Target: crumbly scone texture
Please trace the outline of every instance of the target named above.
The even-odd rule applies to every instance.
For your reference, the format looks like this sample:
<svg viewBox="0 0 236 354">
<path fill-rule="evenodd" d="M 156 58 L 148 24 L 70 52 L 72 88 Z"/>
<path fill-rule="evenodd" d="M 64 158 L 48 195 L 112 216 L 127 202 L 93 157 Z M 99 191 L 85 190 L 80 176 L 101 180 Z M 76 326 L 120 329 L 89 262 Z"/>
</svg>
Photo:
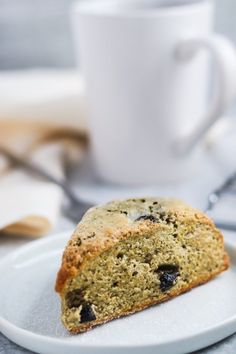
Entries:
<svg viewBox="0 0 236 354">
<path fill-rule="evenodd" d="M 207 216 L 179 200 L 159 198 L 135 198 L 131 199 L 114 201 L 104 205 L 92 208 L 86 213 L 74 232 L 63 254 L 62 264 L 57 276 L 56 291 L 60 293 L 62 306 L 62 321 L 66 328 L 73 333 L 78 333 L 86 331 L 94 326 L 122 316 L 136 312 L 150 306 L 167 300 L 206 282 L 228 268 L 229 260 L 224 248 L 223 237 L 221 233 Z"/>
</svg>

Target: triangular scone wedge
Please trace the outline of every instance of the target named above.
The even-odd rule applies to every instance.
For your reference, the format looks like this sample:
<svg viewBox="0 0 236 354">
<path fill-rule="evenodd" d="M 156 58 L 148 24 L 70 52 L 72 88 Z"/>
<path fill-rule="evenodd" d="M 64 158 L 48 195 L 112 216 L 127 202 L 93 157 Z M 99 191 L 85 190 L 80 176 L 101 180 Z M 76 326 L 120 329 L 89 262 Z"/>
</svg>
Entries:
<svg viewBox="0 0 236 354">
<path fill-rule="evenodd" d="M 224 248 L 223 238 L 221 233 L 206 215 L 178 200 L 154 198 L 138 198 L 111 202 L 105 205 L 92 208 L 85 215 L 77 227 L 64 252 L 61 269 L 58 274 L 56 284 L 56 291 L 60 293 L 62 305 L 62 322 L 69 331 L 76 333 L 86 331 L 94 326 L 125 315 L 131 314 L 176 296 L 210 280 L 229 267 L 229 260 Z"/>
</svg>

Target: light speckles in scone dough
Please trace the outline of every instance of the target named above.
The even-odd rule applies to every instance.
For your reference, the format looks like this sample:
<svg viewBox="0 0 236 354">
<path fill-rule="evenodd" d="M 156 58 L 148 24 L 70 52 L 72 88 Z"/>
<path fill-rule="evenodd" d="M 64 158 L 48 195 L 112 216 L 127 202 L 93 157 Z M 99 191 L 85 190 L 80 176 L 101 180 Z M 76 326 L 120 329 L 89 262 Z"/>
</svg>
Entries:
<svg viewBox="0 0 236 354">
<path fill-rule="evenodd" d="M 137 198 L 120 201 L 116 201 L 90 209 L 83 218 L 74 233 L 65 250 L 61 268 L 58 274 L 56 288 L 62 298 L 62 320 L 65 326 L 72 332 L 81 332 L 97 324 L 105 322 L 110 319 L 131 313 L 174 296 L 208 280 L 228 267 L 228 258 L 224 251 L 222 234 L 217 230 L 211 220 L 195 209 L 178 200 L 157 198 Z"/>
</svg>

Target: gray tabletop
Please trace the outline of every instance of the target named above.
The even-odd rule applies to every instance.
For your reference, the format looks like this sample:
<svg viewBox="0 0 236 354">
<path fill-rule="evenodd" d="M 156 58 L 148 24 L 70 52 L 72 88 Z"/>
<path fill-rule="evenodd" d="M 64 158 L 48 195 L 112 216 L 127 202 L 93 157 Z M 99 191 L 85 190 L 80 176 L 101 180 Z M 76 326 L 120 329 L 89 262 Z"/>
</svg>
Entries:
<svg viewBox="0 0 236 354">
<path fill-rule="evenodd" d="M 195 352 L 195 354 L 211 354 L 215 353 L 220 354 L 235 354 L 236 350 L 236 334 L 222 341 L 217 344 L 200 351 Z M 11 342 L 5 337 L 4 336 L 0 334 L 0 354 L 34 354 L 34 353 L 22 348 Z"/>
</svg>

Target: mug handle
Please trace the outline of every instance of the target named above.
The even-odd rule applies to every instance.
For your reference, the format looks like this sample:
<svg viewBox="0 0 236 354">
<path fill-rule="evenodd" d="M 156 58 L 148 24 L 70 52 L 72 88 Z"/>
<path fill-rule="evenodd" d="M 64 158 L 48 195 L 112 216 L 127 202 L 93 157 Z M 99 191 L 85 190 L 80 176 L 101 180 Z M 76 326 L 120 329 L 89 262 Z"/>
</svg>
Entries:
<svg viewBox="0 0 236 354">
<path fill-rule="evenodd" d="M 212 35 L 212 36 L 201 38 L 191 38 L 184 40 L 178 44 L 175 53 L 177 60 L 184 63 L 192 59 L 200 49 L 206 49 L 210 51 L 216 64 L 217 72 L 217 82 L 215 86 L 208 112 L 204 116 L 200 123 L 190 135 L 178 139 L 174 147 L 174 151 L 181 155 L 189 153 L 199 142 L 204 136 L 211 126 L 220 118 L 223 113 L 233 101 L 236 96 L 236 51 L 233 43 L 226 38 L 220 35 Z"/>
</svg>

